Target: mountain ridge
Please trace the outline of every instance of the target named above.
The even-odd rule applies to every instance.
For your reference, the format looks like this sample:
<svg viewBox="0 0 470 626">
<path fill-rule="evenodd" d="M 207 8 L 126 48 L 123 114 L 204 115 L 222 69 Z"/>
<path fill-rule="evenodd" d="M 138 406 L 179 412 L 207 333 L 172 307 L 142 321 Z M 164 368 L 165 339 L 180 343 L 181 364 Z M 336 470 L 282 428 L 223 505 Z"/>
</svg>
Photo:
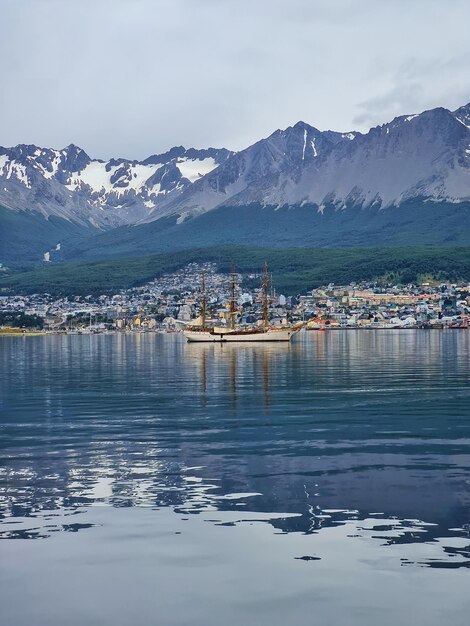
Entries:
<svg viewBox="0 0 470 626">
<path fill-rule="evenodd" d="M 251 243 L 251 237 L 267 237 L 271 246 L 287 241 L 292 245 L 333 245 L 336 227 L 338 237 L 360 246 L 368 235 L 388 244 L 415 236 L 416 241 L 466 241 L 469 225 L 466 208 L 470 200 L 470 103 L 452 112 L 440 106 L 417 114 L 399 116 L 365 133 L 322 131 L 302 121 L 274 132 L 237 153 L 223 148 L 194 149 L 178 146 L 140 161 L 120 158 L 105 160 L 94 159 L 73 143 L 60 151 L 21 144 L 13 148 L 0 148 L 0 231 L 0 263 L 17 258 L 37 263 L 43 259 L 56 261 L 87 255 L 109 257 L 122 247 L 128 254 L 150 245 L 152 253 L 173 246 L 190 247 L 192 237 L 205 244 L 234 241 L 240 236 Z M 33 234 L 39 223 L 41 236 L 35 245 Z M 57 232 L 63 233 L 59 242 Z"/>
<path fill-rule="evenodd" d="M 34 145 L 20 144 L 12 148 L 0 148 L 0 205 L 13 210 L 32 210 L 43 214 L 46 218 L 53 215 L 83 225 L 88 224 L 97 228 L 104 229 L 135 222 L 142 218 L 166 196 L 183 189 L 226 159 L 232 153 L 225 148 L 189 149 L 179 146 L 162 154 L 155 154 L 142 161 L 121 158 L 105 160 L 93 159 L 81 148 L 72 143 L 60 150 L 49 148 L 41 148 Z"/>
<path fill-rule="evenodd" d="M 368 133 L 342 134 L 350 139 L 331 142 L 328 136 L 313 127 L 308 127 L 308 146 L 311 134 L 323 140 L 322 150 L 309 151 L 309 159 L 300 158 L 297 149 L 297 158 L 273 160 L 274 168 L 266 167 L 261 176 L 252 178 L 254 168 L 246 175 L 246 161 L 263 158 L 262 150 L 274 144 L 280 131 L 234 155 L 177 197 L 164 203 L 161 209 L 163 215 L 178 214 L 184 219 L 218 207 L 244 205 L 255 202 L 268 206 L 290 206 L 309 203 L 319 206 L 330 203 L 341 206 L 351 201 L 360 206 L 370 206 L 376 203 L 383 207 L 399 204 L 414 197 L 426 197 L 438 200 L 465 201 L 470 199 L 470 129 L 465 123 L 470 106 L 466 105 L 453 113 L 443 108 L 436 108 L 419 114 L 399 116 L 389 123 L 372 128 Z M 294 134 L 299 124 L 285 130 Z M 234 168 L 238 175 L 233 179 Z"/>
</svg>

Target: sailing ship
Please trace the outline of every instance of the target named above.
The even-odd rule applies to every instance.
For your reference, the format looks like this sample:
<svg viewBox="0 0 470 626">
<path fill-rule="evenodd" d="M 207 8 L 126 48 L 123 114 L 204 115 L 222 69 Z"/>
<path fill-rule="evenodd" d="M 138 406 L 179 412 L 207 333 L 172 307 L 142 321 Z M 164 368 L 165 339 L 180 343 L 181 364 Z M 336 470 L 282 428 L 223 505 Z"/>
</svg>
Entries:
<svg viewBox="0 0 470 626">
<path fill-rule="evenodd" d="M 207 325 L 207 306 L 205 280 L 204 273 L 202 279 L 201 315 L 196 324 L 189 324 L 183 333 L 188 342 L 255 342 L 278 341 L 289 342 L 296 333 L 300 330 L 300 326 L 287 325 L 272 327 L 269 322 L 269 280 L 267 264 L 265 261 L 263 279 L 263 321 L 261 326 L 242 327 L 237 326 L 236 293 L 236 287 L 237 275 L 234 269 L 233 263 L 230 277 L 229 322 L 228 326 L 220 327 L 215 326 L 211 327 Z"/>
</svg>

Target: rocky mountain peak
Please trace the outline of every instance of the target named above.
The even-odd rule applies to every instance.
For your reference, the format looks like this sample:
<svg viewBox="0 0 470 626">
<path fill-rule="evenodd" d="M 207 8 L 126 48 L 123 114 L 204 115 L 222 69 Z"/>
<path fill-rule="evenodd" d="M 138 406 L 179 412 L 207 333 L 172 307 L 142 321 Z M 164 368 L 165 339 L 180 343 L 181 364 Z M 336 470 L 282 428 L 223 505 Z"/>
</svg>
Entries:
<svg viewBox="0 0 470 626">
<path fill-rule="evenodd" d="M 453 112 L 454 117 L 461 123 L 468 128 L 470 128 L 470 102 L 469 104 L 464 105 Z"/>
</svg>

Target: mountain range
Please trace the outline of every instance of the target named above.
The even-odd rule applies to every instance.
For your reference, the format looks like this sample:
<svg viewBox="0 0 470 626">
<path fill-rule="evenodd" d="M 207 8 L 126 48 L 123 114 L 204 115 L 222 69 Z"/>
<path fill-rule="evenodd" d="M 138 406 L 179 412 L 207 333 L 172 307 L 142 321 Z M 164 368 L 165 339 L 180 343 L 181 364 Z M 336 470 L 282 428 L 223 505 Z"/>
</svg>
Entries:
<svg viewBox="0 0 470 626">
<path fill-rule="evenodd" d="M 443 108 L 397 117 L 389 123 L 372 128 L 368 133 L 321 131 L 303 122 L 276 132 L 237 153 L 224 148 L 187 149 L 180 146 L 141 161 L 118 158 L 107 161 L 93 159 L 74 144 L 58 150 L 28 145 L 0 149 L 0 263 L 31 263 L 138 255 L 161 251 L 223 243 L 251 243 L 271 245 L 355 246 L 412 243 L 470 243 L 470 103 L 452 112 Z"/>
</svg>

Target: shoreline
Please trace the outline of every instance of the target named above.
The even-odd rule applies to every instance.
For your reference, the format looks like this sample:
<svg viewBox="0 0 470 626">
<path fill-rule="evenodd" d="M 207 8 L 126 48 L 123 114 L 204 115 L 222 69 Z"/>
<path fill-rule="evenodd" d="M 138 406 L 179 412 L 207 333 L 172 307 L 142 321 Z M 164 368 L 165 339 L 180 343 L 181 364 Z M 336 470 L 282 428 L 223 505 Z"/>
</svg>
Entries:
<svg viewBox="0 0 470 626">
<path fill-rule="evenodd" d="M 183 331 L 166 331 L 162 330 L 154 331 L 132 331 L 112 330 L 104 332 L 60 332 L 48 331 L 2 332 L 0 329 L 0 337 L 26 337 L 49 336 L 91 336 L 114 335 L 156 335 L 160 334 L 169 335 L 182 334 Z M 470 327 L 462 327 L 418 328 L 414 327 L 408 328 L 404 327 L 390 328 L 351 327 L 347 328 L 339 328 L 316 328 L 304 329 L 308 333 L 338 332 L 365 331 L 369 332 L 386 331 L 447 331 L 469 331 Z"/>
</svg>

